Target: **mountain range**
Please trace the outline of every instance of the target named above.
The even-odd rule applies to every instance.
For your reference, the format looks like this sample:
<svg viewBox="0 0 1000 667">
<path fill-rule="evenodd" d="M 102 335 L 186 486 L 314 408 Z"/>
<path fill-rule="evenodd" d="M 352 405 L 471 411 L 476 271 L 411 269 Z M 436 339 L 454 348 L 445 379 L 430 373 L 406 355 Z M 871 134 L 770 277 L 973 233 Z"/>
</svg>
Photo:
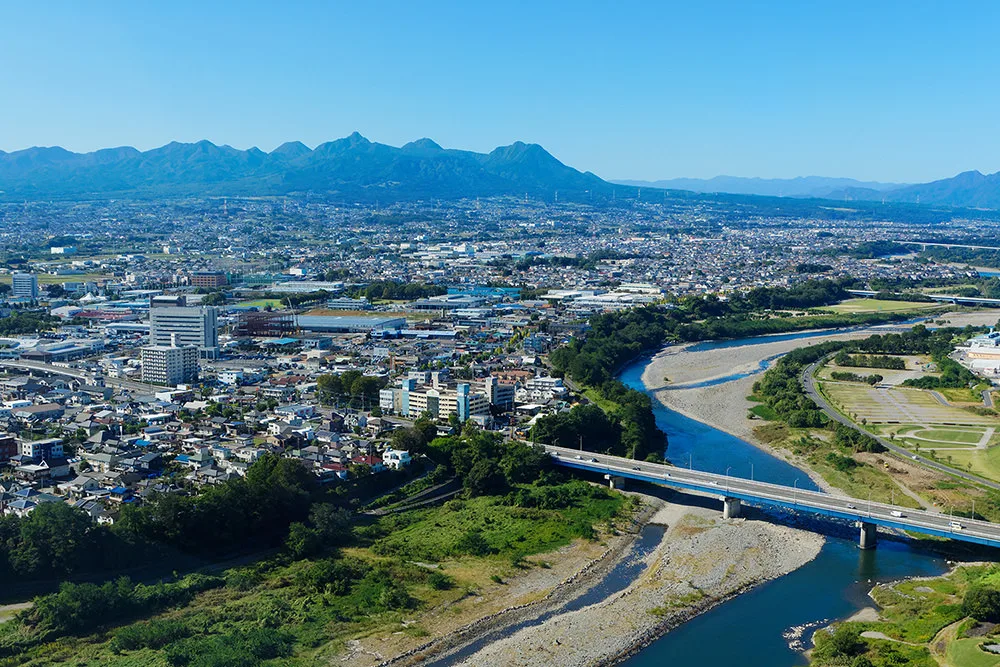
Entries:
<svg viewBox="0 0 1000 667">
<path fill-rule="evenodd" d="M 519 141 L 486 153 L 446 149 L 426 137 L 398 147 L 372 142 L 356 132 L 347 137 L 310 148 L 300 142 L 288 142 L 268 153 L 255 148 L 241 150 L 207 141 L 170 144 L 144 152 L 127 146 L 88 153 L 74 153 L 59 147 L 38 147 L 7 153 L 0 151 L 0 200 L 138 198 L 155 197 L 305 195 L 359 202 L 442 199 L 505 195 L 553 201 L 594 201 L 636 198 L 641 188 L 741 195 L 919 204 L 957 208 L 1000 209 L 1000 172 L 986 175 L 974 170 L 930 183 L 907 185 L 810 176 L 790 179 L 768 179 L 721 176 L 711 179 L 683 179 L 610 182 L 565 165 L 540 146 Z M 699 196 L 676 192 L 679 197 Z"/>
<path fill-rule="evenodd" d="M 311 149 L 299 142 L 288 142 L 268 153 L 255 148 L 240 150 L 207 142 L 169 144 L 143 152 L 127 146 L 80 154 L 57 147 L 36 147 L 0 155 L 0 197 L 7 200 L 169 196 L 312 195 L 356 201 L 383 201 L 506 195 L 551 199 L 581 200 L 613 197 L 615 187 L 593 174 L 567 167 L 539 145 L 520 142 L 498 148 L 487 154 L 443 148 L 429 139 L 420 139 L 398 148 L 370 141 L 356 132 L 345 138 L 325 143 Z M 617 187 L 620 196 L 628 189 Z"/>
<path fill-rule="evenodd" d="M 684 190 L 701 193 L 722 193 L 773 196 L 825 198 L 834 193 L 838 193 L 850 189 L 879 192 L 901 187 L 901 184 L 872 182 L 864 182 L 848 178 L 833 178 L 814 176 L 780 179 L 752 178 L 728 176 L 718 176 L 708 179 L 680 178 L 652 181 L 630 180 L 615 180 L 613 183 L 648 188 Z"/>
<path fill-rule="evenodd" d="M 910 185 L 878 192 L 868 188 L 849 188 L 831 193 L 830 198 L 910 203 L 969 208 L 1000 209 L 1000 172 L 985 175 L 976 170 L 961 173 L 953 177 L 922 184 Z"/>
<path fill-rule="evenodd" d="M 769 179 L 720 176 L 710 179 L 688 179 L 682 178 L 654 181 L 616 180 L 615 183 L 640 187 L 679 189 L 702 193 L 718 193 L 856 201 L 885 202 L 977 209 L 1000 209 L 1000 172 L 985 175 L 978 171 L 967 171 L 953 177 L 920 184 L 902 184 L 859 181 L 847 178 L 830 178 L 813 176 L 788 179 Z"/>
</svg>

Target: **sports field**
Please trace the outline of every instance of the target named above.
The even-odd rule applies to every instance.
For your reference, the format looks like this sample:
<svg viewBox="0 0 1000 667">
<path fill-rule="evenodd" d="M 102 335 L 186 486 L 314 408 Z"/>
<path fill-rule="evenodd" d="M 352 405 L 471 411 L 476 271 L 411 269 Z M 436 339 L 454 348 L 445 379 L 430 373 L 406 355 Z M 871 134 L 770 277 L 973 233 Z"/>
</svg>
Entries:
<svg viewBox="0 0 1000 667">
<path fill-rule="evenodd" d="M 952 403 L 949 398 L 967 399 L 971 395 L 962 391 L 948 392 L 953 396 L 945 396 L 943 392 L 897 387 L 870 387 L 861 383 L 823 382 L 822 389 L 827 398 L 842 412 L 872 432 L 924 456 L 933 458 L 955 468 L 972 472 L 991 479 L 1000 480 L 1000 416 L 990 411 L 974 411 Z"/>
<path fill-rule="evenodd" d="M 278 299 L 256 299 L 258 300 L 245 301 L 234 304 L 234 305 L 244 307 L 256 307 L 262 309 L 269 307 L 275 310 L 280 310 L 286 308 L 287 304 Z"/>
<path fill-rule="evenodd" d="M 843 301 L 837 304 L 823 307 L 822 310 L 840 313 L 902 312 L 923 310 L 940 307 L 940 304 L 932 302 L 918 302 L 883 300 L 868 298 L 855 298 Z"/>
<path fill-rule="evenodd" d="M 929 391 L 900 387 L 876 388 L 857 383 L 845 383 L 825 382 L 822 386 L 827 397 L 846 414 L 856 421 L 870 423 L 973 425 L 1000 425 L 999 417 L 988 415 L 980 415 L 954 406 L 947 402 L 943 403 Z"/>
</svg>

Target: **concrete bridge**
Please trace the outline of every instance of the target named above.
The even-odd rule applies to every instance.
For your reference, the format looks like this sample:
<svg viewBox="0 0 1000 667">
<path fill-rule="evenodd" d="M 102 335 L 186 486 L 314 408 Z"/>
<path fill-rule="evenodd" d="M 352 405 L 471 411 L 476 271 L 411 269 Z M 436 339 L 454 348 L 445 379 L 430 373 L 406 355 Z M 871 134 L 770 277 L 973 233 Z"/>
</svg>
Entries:
<svg viewBox="0 0 1000 667">
<path fill-rule="evenodd" d="M 1000 299 L 980 297 L 966 297 L 957 295 L 935 294 L 922 294 L 933 301 L 940 303 L 949 303 L 957 305 L 983 306 L 992 307 L 1000 307 Z M 855 296 L 862 297 L 874 297 L 880 293 L 873 290 L 863 290 L 852 289 L 844 291 Z"/>
<path fill-rule="evenodd" d="M 929 247 L 958 248 L 969 249 L 1000 250 L 1000 248 L 993 246 L 958 244 L 933 242 L 913 241 L 909 241 L 897 240 L 896 243 L 907 245 L 919 245 L 921 250 L 925 250 Z"/>
<path fill-rule="evenodd" d="M 857 499 L 723 475 L 565 448 L 545 445 L 554 463 L 564 467 L 603 474 L 615 487 L 630 479 L 717 496 L 722 501 L 724 518 L 739 516 L 742 501 L 856 522 L 860 530 L 859 541 L 862 550 L 875 547 L 878 526 L 909 531 L 1000 548 L 1000 525 L 984 521 L 953 517 L 943 514 Z"/>
</svg>

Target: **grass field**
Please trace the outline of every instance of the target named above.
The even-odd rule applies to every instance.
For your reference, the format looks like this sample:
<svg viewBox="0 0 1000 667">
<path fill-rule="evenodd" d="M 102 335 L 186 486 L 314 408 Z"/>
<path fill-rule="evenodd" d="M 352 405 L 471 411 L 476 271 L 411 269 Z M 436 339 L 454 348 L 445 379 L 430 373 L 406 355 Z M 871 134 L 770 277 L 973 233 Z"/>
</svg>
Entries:
<svg viewBox="0 0 1000 667">
<path fill-rule="evenodd" d="M 1000 425 L 1000 420 L 995 416 L 981 415 L 950 405 L 941 404 L 929 391 L 903 388 L 879 389 L 856 383 L 828 383 L 821 384 L 824 393 L 841 411 L 859 422 L 863 420 L 868 423 L 945 424 Z"/>
<path fill-rule="evenodd" d="M 915 435 L 925 439 L 956 443 L 977 444 L 980 440 L 984 430 L 971 430 L 945 429 L 928 429 L 916 432 Z"/>
<path fill-rule="evenodd" d="M 944 458 L 945 462 L 957 468 L 963 469 L 988 478 L 1000 481 L 1000 447 L 994 445 L 987 449 L 949 449 L 936 452 L 939 459 Z"/>
<path fill-rule="evenodd" d="M 889 388 L 876 388 L 857 383 L 822 382 L 821 387 L 826 397 L 843 413 L 872 432 L 924 456 L 935 459 L 954 468 L 995 480 L 1000 480 L 1000 415 L 982 409 L 979 392 L 968 389 L 941 389 L 936 392 L 948 402 L 944 404 L 930 391 L 897 387 Z"/>
<path fill-rule="evenodd" d="M 1000 663 L 1000 655 L 988 653 L 979 648 L 979 644 L 984 641 L 980 638 L 965 638 L 951 641 L 947 646 L 946 656 L 950 664 L 960 667 L 997 667 Z"/>
<path fill-rule="evenodd" d="M 241 307 L 255 307 L 263 309 L 269 306 L 275 310 L 279 310 L 285 308 L 287 305 L 278 299 L 256 299 L 258 300 L 245 301 L 239 302 L 233 305 Z"/>
<path fill-rule="evenodd" d="M 566 567 L 561 559 L 584 563 L 602 553 L 600 539 L 615 530 L 614 521 L 630 517 L 635 504 L 620 494 L 578 480 L 560 485 L 520 489 L 552 509 L 507 505 L 501 497 L 481 497 L 449 501 L 446 505 L 375 518 L 356 528 L 354 544 L 321 556 L 294 561 L 283 555 L 227 570 L 224 583 L 200 592 L 189 601 L 150 616 L 159 621 L 169 621 L 184 631 L 167 644 L 194 643 L 199 658 L 193 662 L 168 662 L 168 650 L 138 646 L 117 651 L 108 641 L 120 631 L 112 626 L 86 636 L 66 635 L 55 640 L 21 643 L 24 627 L 16 622 L 0 623 L 0 646 L 6 651 L 0 664 L 36 666 L 62 664 L 78 666 L 159 667 L 171 664 L 210 665 L 327 665 L 344 663 L 349 640 L 362 639 L 390 653 L 418 646 L 432 635 L 441 636 L 516 599 L 516 578 L 528 571 Z M 223 650 L 229 637 L 263 628 L 280 628 L 291 643 L 292 655 L 277 660 L 237 660 Z M 144 614 L 140 611 L 131 627 L 144 626 Z M 540 597 L 544 590 L 529 592 Z"/>
<path fill-rule="evenodd" d="M 937 390 L 941 394 L 951 402 L 958 403 L 966 403 L 976 405 L 982 405 L 982 392 L 975 389 L 965 388 L 942 388 Z"/>
<path fill-rule="evenodd" d="M 899 487 L 883 469 L 865 463 L 850 470 L 840 470 L 828 460 L 829 454 L 850 455 L 848 451 L 836 446 L 823 437 L 819 437 L 807 429 L 796 429 L 779 422 L 768 422 L 754 428 L 754 435 L 766 444 L 791 451 L 794 455 L 804 458 L 811 468 L 830 484 L 855 498 L 870 498 L 877 502 L 894 502 L 898 505 L 916 508 L 919 504 L 899 491 Z"/>
<path fill-rule="evenodd" d="M 899 312 L 916 311 L 939 308 L 941 304 L 933 303 L 884 300 L 869 298 L 855 298 L 846 300 L 836 304 L 822 308 L 822 310 L 838 313 L 850 314 L 880 312 Z"/>
<path fill-rule="evenodd" d="M 847 622 L 839 625 L 838 632 L 878 632 L 892 639 L 861 638 L 865 646 L 863 662 L 851 662 L 838 655 L 829 633 L 816 633 L 817 646 L 811 663 L 818 666 L 856 664 L 863 664 L 878 667 L 897 665 L 969 667 L 997 667 L 1000 663 L 1000 656 L 983 651 L 978 645 L 985 643 L 997 643 L 996 629 L 980 626 L 973 620 L 965 618 L 962 609 L 962 600 L 969 587 L 984 585 L 996 588 L 997 565 L 960 567 L 941 577 L 904 581 L 876 586 L 871 595 L 879 605 L 880 620 L 872 622 Z"/>
</svg>

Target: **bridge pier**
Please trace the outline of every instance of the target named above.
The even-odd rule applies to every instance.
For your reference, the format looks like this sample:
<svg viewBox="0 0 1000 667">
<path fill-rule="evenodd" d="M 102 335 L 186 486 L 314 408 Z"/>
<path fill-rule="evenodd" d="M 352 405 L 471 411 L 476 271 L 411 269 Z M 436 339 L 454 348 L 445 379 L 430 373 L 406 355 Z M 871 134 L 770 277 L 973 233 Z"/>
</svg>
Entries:
<svg viewBox="0 0 1000 667">
<path fill-rule="evenodd" d="M 876 524 L 864 522 L 863 521 L 856 524 L 860 527 L 859 546 L 862 550 L 874 549 L 877 542 L 877 528 Z"/>
<path fill-rule="evenodd" d="M 723 519 L 729 519 L 739 517 L 741 510 L 741 503 L 740 499 L 736 498 L 723 497 Z"/>
<path fill-rule="evenodd" d="M 609 481 L 609 487 L 614 490 L 625 490 L 625 478 L 620 476 L 614 476 L 609 474 L 605 474 L 605 479 Z"/>
</svg>

